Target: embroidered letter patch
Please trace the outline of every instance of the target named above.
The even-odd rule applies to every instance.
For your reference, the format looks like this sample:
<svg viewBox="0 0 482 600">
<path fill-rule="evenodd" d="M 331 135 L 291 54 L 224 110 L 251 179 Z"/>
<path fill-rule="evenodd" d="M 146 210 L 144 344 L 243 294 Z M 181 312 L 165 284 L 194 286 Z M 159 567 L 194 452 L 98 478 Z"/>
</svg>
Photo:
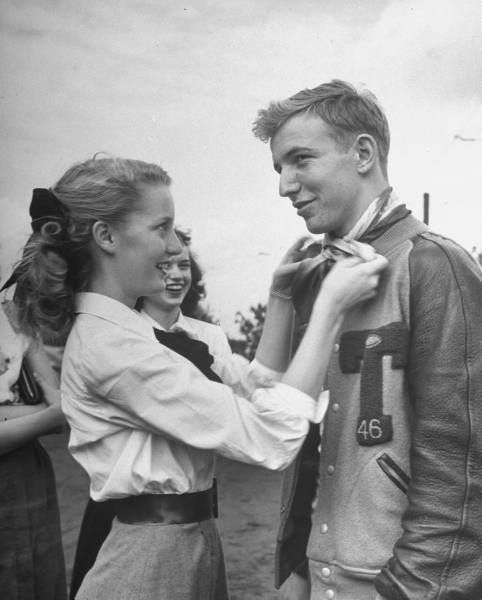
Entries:
<svg viewBox="0 0 482 600">
<path fill-rule="evenodd" d="M 385 443 L 391 440 L 393 436 L 392 421 L 391 415 L 385 415 L 383 411 L 383 375 L 382 360 L 384 356 L 388 355 L 392 356 L 391 369 L 400 369 L 405 367 L 407 363 L 408 347 L 408 330 L 404 323 L 395 322 L 374 330 L 346 332 L 340 337 L 340 368 L 343 373 L 357 373 L 361 371 L 360 382 L 360 415 L 357 422 L 356 437 L 359 444 L 363 446 L 369 446 Z"/>
</svg>

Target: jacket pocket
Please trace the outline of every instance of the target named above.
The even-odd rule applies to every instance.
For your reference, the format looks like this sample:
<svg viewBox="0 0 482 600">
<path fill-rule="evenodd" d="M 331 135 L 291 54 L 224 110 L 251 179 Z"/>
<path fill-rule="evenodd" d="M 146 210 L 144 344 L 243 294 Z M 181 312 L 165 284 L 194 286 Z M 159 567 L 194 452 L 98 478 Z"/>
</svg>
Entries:
<svg viewBox="0 0 482 600">
<path fill-rule="evenodd" d="M 388 478 L 405 494 L 407 494 L 410 481 L 410 477 L 408 475 L 387 453 L 382 453 L 376 460 L 377 463 Z"/>
</svg>

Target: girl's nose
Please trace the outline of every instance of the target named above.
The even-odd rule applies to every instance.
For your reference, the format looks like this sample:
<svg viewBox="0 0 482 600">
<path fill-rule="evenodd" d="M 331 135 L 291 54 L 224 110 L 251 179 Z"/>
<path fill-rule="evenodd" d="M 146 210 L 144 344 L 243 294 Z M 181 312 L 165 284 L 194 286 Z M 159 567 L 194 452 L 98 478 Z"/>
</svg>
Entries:
<svg viewBox="0 0 482 600">
<path fill-rule="evenodd" d="M 167 242 L 167 248 L 166 246 L 167 253 L 172 255 L 179 254 L 182 250 L 182 245 L 177 235 L 176 235 L 174 231 L 172 231 L 169 236 Z"/>
<path fill-rule="evenodd" d="M 177 264 L 173 263 L 174 264 L 171 264 L 167 270 L 166 275 L 172 280 L 177 280 L 182 279 L 182 274 Z"/>
</svg>

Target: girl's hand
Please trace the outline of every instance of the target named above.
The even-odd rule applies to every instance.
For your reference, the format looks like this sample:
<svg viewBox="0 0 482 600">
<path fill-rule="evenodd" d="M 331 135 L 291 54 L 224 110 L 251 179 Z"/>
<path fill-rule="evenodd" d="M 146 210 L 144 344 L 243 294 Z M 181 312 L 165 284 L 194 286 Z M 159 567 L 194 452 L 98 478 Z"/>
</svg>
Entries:
<svg viewBox="0 0 482 600">
<path fill-rule="evenodd" d="M 315 305 L 329 301 L 333 307 L 342 313 L 350 309 L 359 303 L 372 298 L 376 295 L 381 272 L 388 266 L 388 260 L 381 255 L 375 254 L 373 259 L 366 262 L 357 257 L 351 257 L 335 263 L 329 273 L 325 278 L 319 292 Z"/>
<path fill-rule="evenodd" d="M 308 236 L 303 236 L 296 241 L 288 250 L 284 256 L 280 264 L 273 274 L 271 289 L 277 295 L 289 299 L 291 296 L 291 285 L 295 274 L 298 268 L 300 261 L 306 258 L 306 253 L 305 249 L 307 242 L 313 239 Z"/>
</svg>

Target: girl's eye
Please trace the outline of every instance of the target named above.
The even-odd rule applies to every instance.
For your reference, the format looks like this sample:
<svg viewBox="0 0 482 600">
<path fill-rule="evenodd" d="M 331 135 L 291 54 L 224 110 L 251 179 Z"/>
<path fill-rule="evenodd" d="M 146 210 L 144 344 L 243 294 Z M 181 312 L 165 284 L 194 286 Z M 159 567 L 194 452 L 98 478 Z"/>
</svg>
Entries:
<svg viewBox="0 0 482 600">
<path fill-rule="evenodd" d="M 185 270 L 189 270 L 191 266 L 189 262 L 184 262 L 179 264 L 179 268 Z"/>
<path fill-rule="evenodd" d="M 162 271 L 165 273 L 169 272 L 169 269 L 170 271 L 172 265 L 170 261 L 164 261 L 160 263 L 159 264 L 159 265 Z"/>
<path fill-rule="evenodd" d="M 157 227 L 160 231 L 166 232 L 172 227 L 172 223 L 169 219 L 158 224 Z"/>
</svg>

